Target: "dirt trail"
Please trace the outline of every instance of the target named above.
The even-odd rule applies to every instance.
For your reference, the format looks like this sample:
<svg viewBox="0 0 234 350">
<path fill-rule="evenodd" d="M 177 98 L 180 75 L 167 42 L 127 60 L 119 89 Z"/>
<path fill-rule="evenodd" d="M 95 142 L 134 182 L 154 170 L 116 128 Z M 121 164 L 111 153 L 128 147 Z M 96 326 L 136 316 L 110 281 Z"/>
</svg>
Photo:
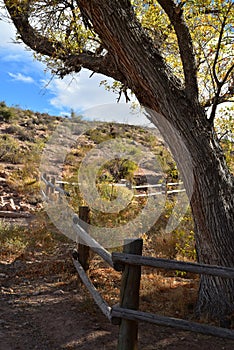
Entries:
<svg viewBox="0 0 234 350">
<path fill-rule="evenodd" d="M 72 349 L 89 350 L 95 349 L 106 350 L 115 350 L 118 336 L 118 326 L 111 325 L 100 312 L 79 280 L 70 259 L 70 247 L 66 244 L 61 244 L 59 250 L 52 256 L 41 253 L 32 252 L 26 256 L 22 256 L 11 262 L 0 262 L 0 278 L 1 288 L 0 311 L 0 350 L 31 350 L 35 349 L 44 350 Z M 154 350 L 159 349 L 188 350 L 230 350 L 234 349 L 234 342 L 212 337 L 194 334 L 164 327 L 159 327 L 145 323 L 139 325 L 139 350 Z"/>
</svg>

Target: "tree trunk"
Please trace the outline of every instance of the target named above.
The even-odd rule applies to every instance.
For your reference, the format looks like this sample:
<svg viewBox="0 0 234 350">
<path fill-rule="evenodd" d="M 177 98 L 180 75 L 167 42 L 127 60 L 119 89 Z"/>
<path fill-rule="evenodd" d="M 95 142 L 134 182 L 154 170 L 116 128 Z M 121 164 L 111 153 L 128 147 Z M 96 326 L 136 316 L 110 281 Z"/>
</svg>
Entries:
<svg viewBox="0 0 234 350">
<path fill-rule="evenodd" d="M 133 91 L 141 104 L 148 109 L 149 118 L 158 127 L 168 144 L 181 172 L 188 195 L 191 200 L 191 205 L 195 226 L 195 233 L 197 252 L 199 262 L 234 267 L 234 187 L 233 178 L 227 168 L 223 154 L 218 144 L 213 128 L 198 101 L 195 60 L 193 58 L 192 42 L 181 13 L 175 3 L 170 1 L 158 1 L 167 13 L 173 26 L 177 29 L 178 44 L 184 72 L 184 86 L 175 76 L 152 41 L 141 26 L 136 17 L 130 0 L 78 0 L 77 3 L 81 11 L 82 17 L 87 27 L 92 26 L 92 30 L 97 33 L 108 54 L 96 58 L 91 52 L 78 55 L 78 67 L 73 66 L 74 71 L 82 65 L 87 68 L 92 69 L 117 79 Z M 203 276 L 201 280 L 197 308 L 198 314 L 205 313 L 220 319 L 234 311 L 234 281 L 225 279 Z M 9 11 L 19 32 L 24 40 L 32 49 L 49 56 L 55 57 L 55 44 L 40 36 L 36 46 L 35 43 L 38 35 L 37 31 L 33 31 L 27 18 L 28 7 L 23 8 L 27 15 L 22 17 L 22 12 L 14 5 L 14 1 L 7 1 Z M 74 55 L 68 55 L 67 60 L 63 56 L 59 57 L 67 64 L 73 62 Z"/>
<path fill-rule="evenodd" d="M 199 262 L 203 263 L 230 267 L 234 267 L 234 202 L 233 179 L 230 175 L 219 147 L 212 138 L 205 144 L 200 144 L 199 148 L 199 152 L 196 156 L 194 167 L 194 189 L 191 201 L 191 206 L 193 214 L 195 226 L 195 233 L 197 253 Z M 234 312 L 234 280 L 208 276 L 201 276 L 198 302 L 197 305 L 197 314 L 200 315 L 205 313 L 212 317 L 217 317 L 222 321 L 227 316 Z"/>
<path fill-rule="evenodd" d="M 176 108 L 180 116 L 178 125 L 174 126 L 158 113 L 148 110 L 151 120 L 160 130 L 170 148 L 175 160 L 182 175 L 191 206 L 195 227 L 195 236 L 197 256 L 198 262 L 208 264 L 230 267 L 234 267 L 234 184 L 233 177 L 228 170 L 223 152 L 218 143 L 216 135 L 205 119 L 202 123 L 202 113 L 195 106 L 186 113 L 181 108 L 179 100 Z M 234 280 L 203 275 L 200 279 L 200 285 L 198 298 L 196 308 L 196 314 L 198 317 L 206 315 L 210 318 L 216 318 L 220 320 L 222 325 L 228 326 L 227 320 L 234 311 Z M 201 114 L 200 123 L 194 129 L 192 121 L 185 133 L 185 125 L 188 119 L 189 113 L 194 115 L 194 120 L 199 120 L 198 115 Z"/>
<path fill-rule="evenodd" d="M 191 200 L 191 205 L 195 226 L 195 234 L 198 262 L 230 267 L 234 267 L 234 189 L 233 178 L 228 170 L 222 151 L 218 143 L 214 131 L 196 97 L 192 98 L 192 91 L 196 91 L 196 87 L 189 91 L 182 87 L 176 79 L 158 51 L 137 22 L 132 11 L 120 9 L 119 2 L 114 2 L 103 1 L 101 6 L 99 0 L 92 0 L 93 7 L 87 6 L 87 2 L 80 0 L 79 2 L 85 10 L 91 20 L 95 30 L 100 36 L 109 53 L 115 57 L 116 65 L 126 80 L 122 81 L 133 91 L 141 104 L 148 109 L 148 114 L 151 121 L 158 127 L 169 146 L 181 172 L 188 195 Z M 198 314 L 206 313 L 213 317 L 222 318 L 234 311 L 234 281 L 210 276 L 202 276 L 201 279 L 197 307 Z M 129 2 L 121 0 L 122 5 Z"/>
</svg>

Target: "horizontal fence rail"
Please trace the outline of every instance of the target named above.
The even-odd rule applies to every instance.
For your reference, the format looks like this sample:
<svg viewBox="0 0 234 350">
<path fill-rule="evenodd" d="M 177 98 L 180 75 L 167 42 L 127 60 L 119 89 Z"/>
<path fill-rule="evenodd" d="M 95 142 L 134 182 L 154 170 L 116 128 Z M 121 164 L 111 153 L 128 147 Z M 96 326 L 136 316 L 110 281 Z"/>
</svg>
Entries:
<svg viewBox="0 0 234 350">
<path fill-rule="evenodd" d="M 142 249 L 136 248 L 140 243 L 141 239 L 133 240 L 125 240 L 123 253 L 112 252 L 112 254 L 96 241 L 82 226 L 85 221 L 82 221 L 82 210 L 79 210 L 79 215 L 74 215 L 72 224 L 77 236 L 79 243 L 79 252 L 73 255 L 73 263 L 82 281 L 89 291 L 97 305 L 105 316 L 114 324 L 120 325 L 118 350 L 135 350 L 137 347 L 137 337 L 138 321 L 144 321 L 163 326 L 173 327 L 180 329 L 234 340 L 234 331 L 229 329 L 211 326 L 195 322 L 144 312 L 138 310 L 138 302 L 141 271 L 140 267 L 145 266 L 162 269 L 171 270 L 176 270 L 225 278 L 234 278 L 234 268 L 193 263 L 174 260 L 141 256 Z M 109 266 L 122 273 L 120 293 L 120 305 L 111 307 L 106 302 L 88 277 L 85 268 L 86 264 L 82 257 L 82 249 L 86 249 L 87 247 L 100 256 Z M 66 195 L 66 191 L 56 185 L 56 183 L 62 185 L 63 182 L 49 181 L 45 173 L 41 178 L 46 185 L 46 190 L 42 191 L 45 200 L 52 202 L 55 200 L 52 195 L 50 198 L 50 191 L 57 191 L 62 195 Z M 170 190 L 166 193 L 173 193 L 186 191 L 182 189 L 180 190 Z M 132 248 L 126 248 L 127 241 L 132 242 Z M 182 183 L 169 183 L 168 186 L 174 186 L 179 185 Z M 79 207 L 85 209 L 86 215 L 88 207 Z M 134 304 L 131 300 L 135 298 Z M 158 184 L 157 187 L 164 187 Z M 139 272 L 139 277 L 135 277 Z"/>
<path fill-rule="evenodd" d="M 215 266 L 204 264 L 193 263 L 173 260 L 159 258 L 147 257 L 138 255 L 119 253 L 112 253 L 112 259 L 114 263 L 114 266 L 121 266 L 121 264 L 146 266 L 157 268 L 162 268 L 168 270 L 177 270 L 187 272 L 217 276 L 227 278 L 234 278 L 234 268 L 225 267 L 219 266 Z"/>
<path fill-rule="evenodd" d="M 33 216 L 33 214 L 26 212 L 7 211 L 3 211 L 5 210 L 1 211 L 0 212 L 0 218 L 8 218 L 12 219 L 16 218 L 14 219 L 20 218 L 18 219 L 23 218 L 32 218 Z"/>
<path fill-rule="evenodd" d="M 142 193 L 138 194 L 134 194 L 134 197 L 138 198 L 141 197 L 147 197 L 160 195 L 164 194 L 168 195 L 169 194 L 173 194 L 185 192 L 187 191 L 184 189 L 177 189 L 171 190 L 170 187 L 183 185 L 183 182 L 173 183 L 166 183 L 138 185 L 132 185 L 131 183 L 127 182 L 127 183 L 123 185 L 130 189 L 142 190 L 146 190 L 152 188 L 157 188 L 162 190 L 157 192 Z"/>
<path fill-rule="evenodd" d="M 179 189 L 171 190 L 169 189 L 170 187 L 183 185 L 183 182 L 173 183 L 174 182 L 166 183 L 150 184 L 138 185 L 134 185 L 127 181 L 123 183 L 113 183 L 109 184 L 109 186 L 116 187 L 126 187 L 130 189 L 142 190 L 146 190 L 152 188 L 157 188 L 162 190 L 157 192 L 141 193 L 132 195 L 136 198 L 155 196 L 165 194 L 173 194 L 185 192 L 187 191 L 184 189 Z M 48 187 L 58 192 L 62 195 L 64 195 L 68 197 L 70 197 L 70 193 L 69 192 L 64 190 L 61 186 L 67 185 L 79 187 L 80 183 L 64 181 L 60 180 L 49 181 L 46 174 L 42 174 L 44 175 L 41 175 L 41 179 L 46 185 Z M 45 191 L 44 194 L 42 189 L 42 194 L 45 199 Z M 57 183 L 60 186 L 56 186 Z"/>
<path fill-rule="evenodd" d="M 234 339 L 234 331 L 227 329 L 219 327 L 211 326 L 181 319 L 163 316 L 150 313 L 144 312 L 137 310 L 133 310 L 122 308 L 116 306 L 112 308 L 111 314 L 112 318 L 120 318 L 137 321 L 143 321 L 155 324 L 162 326 L 166 326 L 180 329 L 204 334 L 209 335 L 221 337 L 229 339 Z"/>
<path fill-rule="evenodd" d="M 55 191 L 59 192 L 60 194 L 65 195 L 69 197 L 70 197 L 70 193 L 66 191 L 60 187 L 55 185 L 56 184 L 46 179 L 45 175 L 41 175 L 41 180 L 45 183 L 47 187 L 51 188 Z"/>
<path fill-rule="evenodd" d="M 61 185 L 59 184 L 65 185 L 66 184 L 72 186 L 80 186 L 80 183 L 72 182 L 64 181 L 56 180 L 56 184 L 57 184 Z"/>
<path fill-rule="evenodd" d="M 165 192 L 153 192 L 155 193 L 141 194 L 136 194 L 133 196 L 137 198 L 140 197 L 146 197 L 155 196 L 163 194 L 165 194 Z"/>
<path fill-rule="evenodd" d="M 133 189 L 143 189 L 152 188 L 159 187 L 163 187 L 163 184 L 148 184 L 144 185 L 139 185 L 133 186 L 135 185 L 130 185 L 130 188 Z"/>
</svg>

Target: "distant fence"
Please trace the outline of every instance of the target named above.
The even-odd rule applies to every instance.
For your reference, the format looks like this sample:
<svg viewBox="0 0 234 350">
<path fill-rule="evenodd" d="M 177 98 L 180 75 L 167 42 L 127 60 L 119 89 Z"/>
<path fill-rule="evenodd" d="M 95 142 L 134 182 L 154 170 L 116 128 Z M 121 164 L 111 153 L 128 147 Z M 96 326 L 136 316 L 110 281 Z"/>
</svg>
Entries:
<svg viewBox="0 0 234 350">
<path fill-rule="evenodd" d="M 73 255 L 73 263 L 81 279 L 104 315 L 114 324 L 119 326 L 118 350 L 137 350 L 138 321 L 143 321 L 155 324 L 161 326 L 166 326 L 175 328 L 234 340 L 234 331 L 229 329 L 188 321 L 187 320 L 163 316 L 138 310 L 139 306 L 139 297 L 141 274 L 141 266 L 146 266 L 168 270 L 176 270 L 216 276 L 224 278 L 234 278 L 234 269 L 229 267 L 215 266 L 173 260 L 142 256 L 143 239 L 128 239 L 123 242 L 123 253 L 114 252 L 112 254 L 91 237 L 87 231 L 82 227 L 81 219 L 83 221 L 88 220 L 89 212 L 89 207 L 80 207 L 79 211 L 79 215 L 74 215 L 72 224 L 80 243 L 78 249 Z M 109 266 L 122 273 L 120 292 L 120 304 L 110 307 L 95 287 L 86 272 L 89 268 L 89 249 L 98 254 Z M 57 189 L 56 185 L 43 175 L 42 179 L 48 188 Z M 45 190 L 44 194 L 46 199 L 47 195 Z"/>
<path fill-rule="evenodd" d="M 108 185 L 115 187 L 126 187 L 131 190 L 142 191 L 143 193 L 134 194 L 133 197 L 137 198 L 142 197 L 147 197 L 160 195 L 162 194 L 167 195 L 179 193 L 187 191 L 184 188 L 180 189 L 173 189 L 171 188 L 183 185 L 183 182 L 173 183 L 175 182 L 170 182 L 155 184 L 134 185 L 130 182 L 126 181 L 123 183 L 112 183 Z M 58 192 L 67 196 L 70 196 L 69 192 L 64 191 L 64 186 L 66 185 L 75 186 L 79 187 L 80 184 L 75 182 L 71 182 L 56 180 L 52 177 L 51 177 L 43 173 L 42 179 L 45 183 L 50 191 L 50 193 Z M 157 192 L 147 192 L 147 189 L 157 188 Z"/>
</svg>

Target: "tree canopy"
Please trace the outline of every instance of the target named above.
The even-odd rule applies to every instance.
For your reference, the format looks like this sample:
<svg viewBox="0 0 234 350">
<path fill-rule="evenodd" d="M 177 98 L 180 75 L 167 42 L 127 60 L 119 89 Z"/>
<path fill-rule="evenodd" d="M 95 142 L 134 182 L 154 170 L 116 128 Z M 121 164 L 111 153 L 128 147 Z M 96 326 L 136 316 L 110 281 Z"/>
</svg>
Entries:
<svg viewBox="0 0 234 350">
<path fill-rule="evenodd" d="M 233 62 L 234 42 L 233 38 L 234 34 L 233 24 L 234 14 L 234 5 L 232 0 L 209 0 L 167 1 L 163 0 L 155 1 L 137 0 L 133 1 L 120 1 L 120 7 L 126 8 L 132 6 L 134 11 L 130 14 L 136 17 L 136 25 L 140 24 L 165 61 L 171 68 L 171 74 L 176 77 L 181 87 L 188 85 L 193 86 L 193 95 L 199 89 L 199 100 L 203 107 L 210 108 L 209 118 L 213 123 L 218 105 L 225 102 L 233 102 L 234 83 Z M 62 77 L 70 73 L 78 73 L 83 66 L 97 73 L 101 73 L 121 82 L 118 87 L 126 92 L 127 85 L 126 78 L 122 77 L 119 69 L 113 69 L 116 65 L 115 58 L 92 21 L 87 11 L 82 5 L 82 1 L 67 0 L 63 1 L 52 0 L 30 1 L 4 0 L 10 15 L 18 31 L 18 38 L 24 42 L 37 53 L 38 58 L 45 61 L 54 73 Z"/>
</svg>

